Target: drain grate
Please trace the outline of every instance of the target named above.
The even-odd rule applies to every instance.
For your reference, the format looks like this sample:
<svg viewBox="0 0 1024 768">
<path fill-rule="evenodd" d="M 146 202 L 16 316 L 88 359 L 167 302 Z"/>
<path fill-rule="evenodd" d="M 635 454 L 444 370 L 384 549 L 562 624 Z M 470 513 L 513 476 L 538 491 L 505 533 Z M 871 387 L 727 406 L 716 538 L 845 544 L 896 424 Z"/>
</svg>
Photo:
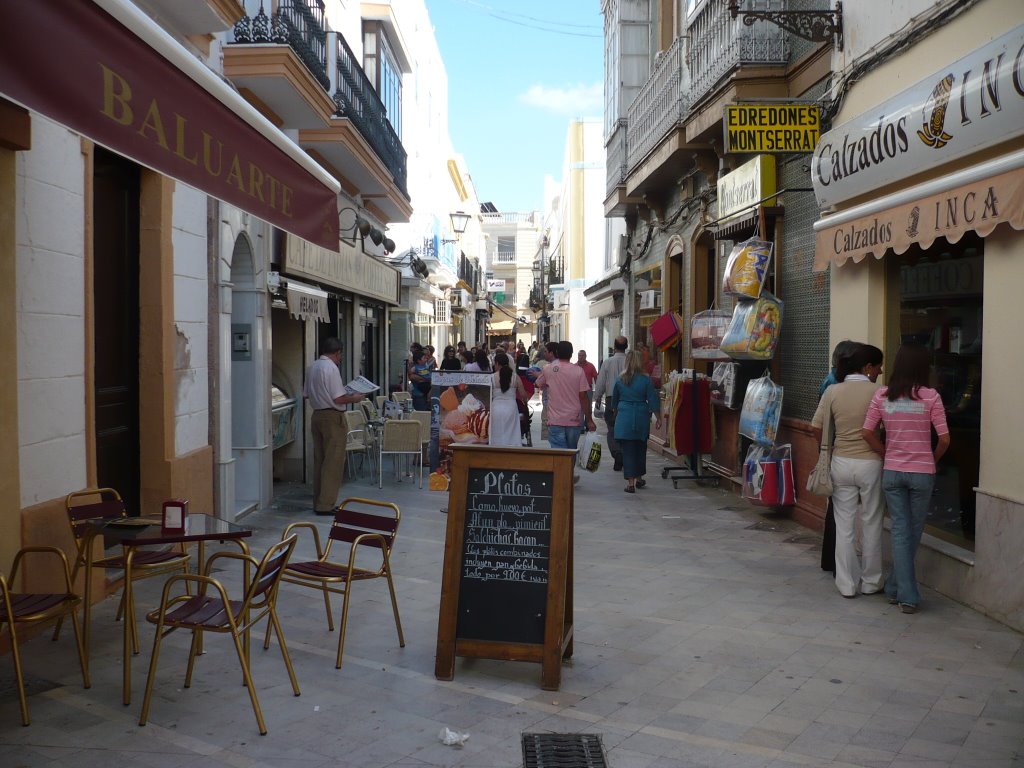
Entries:
<svg viewBox="0 0 1024 768">
<path fill-rule="evenodd" d="M 541 733 L 522 733 L 522 739 L 524 768 L 607 768 L 600 735 L 579 733 L 561 734 Z"/>
</svg>

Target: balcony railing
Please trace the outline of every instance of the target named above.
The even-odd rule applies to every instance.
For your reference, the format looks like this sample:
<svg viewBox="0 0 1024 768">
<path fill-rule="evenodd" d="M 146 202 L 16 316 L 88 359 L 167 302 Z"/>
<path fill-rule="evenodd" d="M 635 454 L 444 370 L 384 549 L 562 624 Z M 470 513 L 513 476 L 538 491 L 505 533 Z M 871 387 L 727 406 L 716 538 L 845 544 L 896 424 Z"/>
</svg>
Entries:
<svg viewBox="0 0 1024 768">
<path fill-rule="evenodd" d="M 516 251 L 502 251 L 498 250 L 495 255 L 495 259 L 494 263 L 499 264 L 516 264 Z"/>
<path fill-rule="evenodd" d="M 616 121 L 614 129 L 606 144 L 606 196 L 610 196 L 617 187 L 625 184 L 628 170 L 627 159 L 627 132 L 628 121 L 624 118 L 620 118 Z"/>
<path fill-rule="evenodd" d="M 325 14 L 323 0 L 282 0 L 271 18 L 267 16 L 262 5 L 255 16 L 244 16 L 234 25 L 234 44 L 270 43 L 289 45 L 314 77 L 325 90 L 329 89 L 330 83 L 327 71 Z"/>
<path fill-rule="evenodd" d="M 755 64 L 782 65 L 788 61 L 789 51 L 788 39 L 784 30 L 768 22 L 760 21 L 746 27 L 741 18 L 733 19 L 728 8 L 728 0 L 708 0 L 689 20 L 687 33 L 690 43 L 686 61 L 692 80 L 690 95 L 691 103 L 695 102 L 715 87 L 722 78 L 738 66 Z M 744 5 L 744 10 L 761 10 L 772 7 L 772 0 L 753 0 Z"/>
<path fill-rule="evenodd" d="M 650 77 L 628 109 L 628 125 L 625 141 L 629 168 L 634 168 L 677 123 L 681 122 L 687 113 L 689 102 L 689 78 L 684 59 L 684 47 L 686 40 L 680 37 L 675 40 L 670 48 L 661 54 Z"/>
<path fill-rule="evenodd" d="M 388 168 L 396 184 L 403 193 L 407 195 L 407 155 L 397 134 L 387 118 L 384 106 L 355 56 L 339 32 L 336 36 L 337 42 L 337 89 L 334 96 L 338 117 L 349 118 Z"/>
</svg>

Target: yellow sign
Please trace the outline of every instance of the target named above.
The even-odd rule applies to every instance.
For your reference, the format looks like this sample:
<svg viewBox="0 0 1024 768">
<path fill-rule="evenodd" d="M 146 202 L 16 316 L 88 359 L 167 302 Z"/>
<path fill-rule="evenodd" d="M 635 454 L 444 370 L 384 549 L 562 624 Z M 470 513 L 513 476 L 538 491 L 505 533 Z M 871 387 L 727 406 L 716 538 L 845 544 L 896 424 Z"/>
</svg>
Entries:
<svg viewBox="0 0 1024 768">
<path fill-rule="evenodd" d="M 720 223 L 724 223 L 727 218 L 738 218 L 739 214 L 755 209 L 758 204 L 771 206 L 775 204 L 774 199 L 768 200 L 763 199 L 776 192 L 776 169 L 775 158 L 769 155 L 759 155 L 733 171 L 720 177 L 717 184 L 718 215 Z"/>
<path fill-rule="evenodd" d="M 724 117 L 724 131 L 725 153 L 812 153 L 820 135 L 820 110 L 816 105 L 796 104 L 743 104 L 727 106 Z"/>
</svg>

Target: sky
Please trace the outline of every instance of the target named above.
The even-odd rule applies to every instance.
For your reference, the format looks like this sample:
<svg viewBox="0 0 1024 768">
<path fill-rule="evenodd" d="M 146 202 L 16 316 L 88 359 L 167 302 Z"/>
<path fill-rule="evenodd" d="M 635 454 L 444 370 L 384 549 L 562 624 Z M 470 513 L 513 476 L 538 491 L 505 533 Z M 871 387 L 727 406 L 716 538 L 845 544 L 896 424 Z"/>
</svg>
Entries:
<svg viewBox="0 0 1024 768">
<path fill-rule="evenodd" d="M 524 212 L 542 209 L 544 175 L 560 180 L 568 121 L 576 117 L 600 118 L 603 111 L 603 20 L 600 0 L 425 0 L 449 80 L 449 130 L 455 151 L 463 155 L 481 202 L 492 202 L 500 212 Z"/>
</svg>

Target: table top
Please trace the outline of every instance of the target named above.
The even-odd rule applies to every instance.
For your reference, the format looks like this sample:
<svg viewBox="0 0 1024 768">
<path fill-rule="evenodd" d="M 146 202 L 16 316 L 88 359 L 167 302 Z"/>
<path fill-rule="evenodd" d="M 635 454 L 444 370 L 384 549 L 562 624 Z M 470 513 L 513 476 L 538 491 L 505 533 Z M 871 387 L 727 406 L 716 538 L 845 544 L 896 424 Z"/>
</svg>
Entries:
<svg viewBox="0 0 1024 768">
<path fill-rule="evenodd" d="M 201 513 L 189 513 L 186 518 L 185 530 L 181 532 L 167 532 L 162 529 L 160 517 L 139 517 L 117 518 L 106 520 L 96 520 L 96 528 L 108 543 L 127 543 L 143 545 L 213 540 L 232 540 L 250 537 L 253 532 L 251 528 Z"/>
</svg>

